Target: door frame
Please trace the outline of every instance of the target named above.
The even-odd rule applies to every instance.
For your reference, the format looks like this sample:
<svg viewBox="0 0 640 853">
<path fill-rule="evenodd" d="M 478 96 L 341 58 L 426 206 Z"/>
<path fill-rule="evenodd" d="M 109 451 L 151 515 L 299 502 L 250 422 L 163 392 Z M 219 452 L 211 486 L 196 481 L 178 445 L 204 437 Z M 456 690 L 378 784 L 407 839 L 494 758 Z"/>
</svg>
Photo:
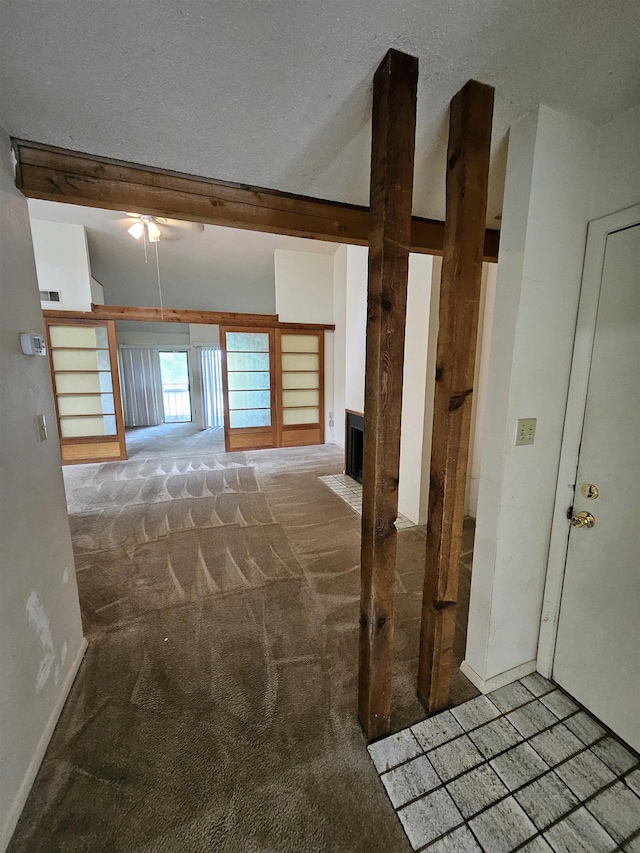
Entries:
<svg viewBox="0 0 640 853">
<path fill-rule="evenodd" d="M 611 234 L 640 224 L 640 204 L 589 222 L 574 343 L 553 517 L 552 522 L 538 649 L 537 666 L 539 672 L 548 678 L 552 677 L 570 529 L 567 511 L 573 506 L 583 426 L 586 409 L 587 397 L 607 239 Z"/>
</svg>

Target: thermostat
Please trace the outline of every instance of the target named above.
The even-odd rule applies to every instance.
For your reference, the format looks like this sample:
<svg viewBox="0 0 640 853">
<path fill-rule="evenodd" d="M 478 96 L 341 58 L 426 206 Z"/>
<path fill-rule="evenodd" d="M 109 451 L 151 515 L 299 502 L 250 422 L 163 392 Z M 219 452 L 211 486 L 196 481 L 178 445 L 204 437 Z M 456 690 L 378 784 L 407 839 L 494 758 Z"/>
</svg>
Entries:
<svg viewBox="0 0 640 853">
<path fill-rule="evenodd" d="M 22 352 L 26 355 L 46 355 L 46 345 L 43 337 L 39 334 L 27 333 L 20 333 L 20 343 Z"/>
</svg>

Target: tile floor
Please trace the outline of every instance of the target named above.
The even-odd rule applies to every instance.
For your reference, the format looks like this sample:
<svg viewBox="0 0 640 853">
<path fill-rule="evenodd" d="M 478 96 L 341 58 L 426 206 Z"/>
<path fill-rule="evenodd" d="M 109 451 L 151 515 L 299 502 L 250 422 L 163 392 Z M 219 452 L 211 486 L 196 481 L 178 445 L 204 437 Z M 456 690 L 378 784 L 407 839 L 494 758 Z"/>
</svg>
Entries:
<svg viewBox="0 0 640 853">
<path fill-rule="evenodd" d="M 491 853 L 554 851 L 561 853 L 608 853 L 612 851 L 640 853 L 640 759 L 560 690 L 536 673 L 484 696 L 480 696 L 368 746 L 369 753 L 413 849 L 437 853 L 484 851 Z"/>
<path fill-rule="evenodd" d="M 337 474 L 333 475 L 321 476 L 319 479 L 347 503 L 353 509 L 360 515 L 362 514 L 362 485 L 346 474 Z M 399 514 L 395 524 L 397 530 L 404 529 L 417 526 L 411 520 Z"/>
</svg>

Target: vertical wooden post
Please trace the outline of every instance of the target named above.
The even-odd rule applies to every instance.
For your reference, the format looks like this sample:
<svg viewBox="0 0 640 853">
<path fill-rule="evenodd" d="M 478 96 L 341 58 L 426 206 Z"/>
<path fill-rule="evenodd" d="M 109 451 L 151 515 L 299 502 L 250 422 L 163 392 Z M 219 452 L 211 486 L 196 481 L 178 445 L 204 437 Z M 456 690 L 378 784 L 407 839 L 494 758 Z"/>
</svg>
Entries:
<svg viewBox="0 0 640 853">
<path fill-rule="evenodd" d="M 418 683 L 418 696 L 431 713 L 448 705 L 458 589 L 458 569 L 461 547 L 478 319 L 479 310 L 494 91 L 492 87 L 471 80 L 461 89 L 451 102 L 446 181 L 446 214 L 440 302 L 427 538 Z"/>
<path fill-rule="evenodd" d="M 397 516 L 403 362 L 411 219 L 418 65 L 418 59 L 391 49 L 377 70 L 374 79 L 372 132 L 367 331 L 366 338 L 365 417 L 364 438 L 359 685 L 359 719 L 370 740 L 389 733 L 393 644 L 393 608 L 396 554 L 396 530 L 394 524 Z"/>
</svg>

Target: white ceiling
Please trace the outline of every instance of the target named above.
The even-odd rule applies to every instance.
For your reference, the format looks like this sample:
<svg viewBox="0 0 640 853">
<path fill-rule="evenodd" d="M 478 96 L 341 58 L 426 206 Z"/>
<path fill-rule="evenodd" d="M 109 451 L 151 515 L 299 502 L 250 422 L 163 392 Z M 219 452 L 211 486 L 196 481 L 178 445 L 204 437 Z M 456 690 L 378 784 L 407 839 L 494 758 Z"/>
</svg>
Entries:
<svg viewBox="0 0 640 853">
<path fill-rule="evenodd" d="M 164 306 L 197 310 L 214 304 L 216 310 L 264 313 L 275 313 L 275 289 L 274 252 L 277 248 L 334 255 L 338 244 L 209 225 L 205 225 L 203 232 L 179 231 L 180 239 L 162 239 L 158 245 Z M 155 306 L 159 305 L 154 246 L 150 246 L 146 263 L 143 242 L 133 239 L 126 230 L 130 222 L 125 213 L 30 199 L 29 210 L 32 219 L 79 224 L 86 227 L 92 273 L 105 289 L 105 299 L 108 304 Z"/>
<path fill-rule="evenodd" d="M 453 94 L 471 77 L 497 86 L 489 223 L 500 213 L 508 126 L 540 102 L 600 124 L 640 102 L 640 12 L 638 0 L 282 0 L 146 0 L 1 0 L 0 121 L 12 135 L 101 155 L 230 180 L 367 205 L 368 201 L 371 75 L 390 46 L 419 56 L 420 72 L 414 213 L 442 218 L 447 106 Z"/>
</svg>

